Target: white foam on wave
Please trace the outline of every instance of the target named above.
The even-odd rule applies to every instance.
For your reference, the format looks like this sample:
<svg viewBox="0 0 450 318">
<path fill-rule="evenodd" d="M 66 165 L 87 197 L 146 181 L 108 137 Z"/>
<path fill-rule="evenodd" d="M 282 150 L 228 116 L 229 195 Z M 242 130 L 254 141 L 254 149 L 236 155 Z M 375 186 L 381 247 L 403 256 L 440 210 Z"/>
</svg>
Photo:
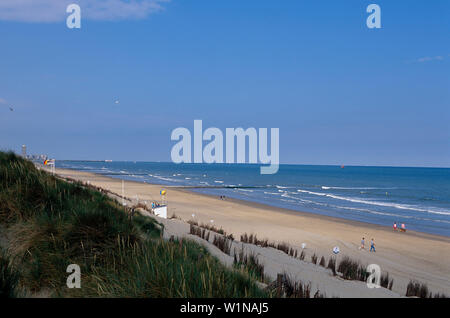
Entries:
<svg viewBox="0 0 450 318">
<path fill-rule="evenodd" d="M 314 195 L 323 196 L 327 196 L 329 195 L 325 193 L 321 193 L 310 191 L 299 189 L 297 191 L 302 193 L 306 193 Z"/>
<path fill-rule="evenodd" d="M 399 188 L 391 187 L 384 188 L 376 187 L 343 187 L 325 186 L 321 186 L 321 189 L 326 190 L 334 189 L 341 190 L 390 190 L 397 189 Z"/>
<path fill-rule="evenodd" d="M 281 196 L 281 197 L 286 198 L 297 200 L 298 198 L 291 196 L 290 196 L 288 192 L 284 192 Z"/>
<path fill-rule="evenodd" d="M 376 211 L 368 209 L 345 206 L 336 205 L 328 203 L 323 203 L 304 199 L 297 197 L 291 195 L 297 194 L 294 192 L 289 192 L 285 191 L 281 193 L 265 192 L 265 194 L 280 195 L 284 198 L 279 201 L 289 202 L 293 203 L 293 202 L 309 204 L 313 205 L 324 206 L 330 208 L 336 208 L 340 210 L 344 210 L 360 212 L 366 212 L 370 214 L 393 217 L 400 220 L 403 219 L 414 219 L 424 221 L 428 221 L 444 223 L 450 223 L 450 221 L 442 220 L 438 220 L 420 217 L 401 214 L 397 214 L 385 212 Z M 316 193 L 311 191 L 302 190 L 298 192 L 303 192 Z"/>
<path fill-rule="evenodd" d="M 289 201 L 292 202 L 298 202 L 329 207 L 336 208 L 342 210 L 347 210 L 361 212 L 366 212 L 371 214 L 378 215 L 387 216 L 399 219 L 414 219 L 424 221 L 429 221 L 442 223 L 446 223 L 450 224 L 450 221 L 432 219 L 420 217 L 401 214 L 397 214 L 385 212 L 376 211 L 368 209 L 351 207 L 347 206 L 343 206 L 326 203 L 322 203 L 291 196 L 290 194 L 294 195 L 297 193 L 288 192 L 284 192 L 280 195 L 284 198 L 289 200 L 281 199 L 279 200 L 287 202 Z M 299 192 L 312 192 L 310 191 L 303 190 Z M 271 194 L 275 194 L 269 192 L 264 193 Z M 276 194 L 279 195 L 280 193 L 274 193 Z"/>
<path fill-rule="evenodd" d="M 280 199 L 280 201 L 292 203 L 295 203 L 297 201 L 292 200 Z"/>
<path fill-rule="evenodd" d="M 339 196 L 331 194 L 315 192 L 299 189 L 297 191 L 302 193 L 306 193 L 319 196 L 323 196 L 328 197 L 339 200 L 343 200 L 355 203 L 380 206 L 391 207 L 399 209 L 409 210 L 421 212 L 425 212 L 435 214 L 446 215 L 450 215 L 450 211 L 443 209 L 426 208 L 413 205 L 385 202 L 368 200 L 364 200 L 357 198 Z"/>
<path fill-rule="evenodd" d="M 354 210 L 359 212 L 363 211 L 367 212 L 371 214 L 387 216 L 393 217 L 399 219 L 414 219 L 422 221 L 427 221 L 450 224 L 450 221 L 433 219 L 426 218 L 401 214 L 396 214 L 384 212 L 374 211 L 369 209 L 357 208 L 350 207 L 346 206 L 342 206 L 334 205 L 330 204 L 329 206 L 331 207 L 348 210 Z"/>
<path fill-rule="evenodd" d="M 153 175 L 149 174 L 149 176 L 150 176 L 157 179 L 170 182 L 179 182 L 179 180 L 171 178 L 164 177 L 156 175 Z"/>
</svg>

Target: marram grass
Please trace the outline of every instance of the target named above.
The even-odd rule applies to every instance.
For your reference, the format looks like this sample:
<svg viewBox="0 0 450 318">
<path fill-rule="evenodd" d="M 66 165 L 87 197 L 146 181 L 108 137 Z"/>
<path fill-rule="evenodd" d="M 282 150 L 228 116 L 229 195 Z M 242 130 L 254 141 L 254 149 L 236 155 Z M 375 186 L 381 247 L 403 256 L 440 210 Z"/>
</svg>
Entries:
<svg viewBox="0 0 450 318">
<path fill-rule="evenodd" d="M 0 152 L 0 236 L 9 255 L 2 252 L 0 259 L 0 295 L 6 297 L 43 295 L 53 297 L 266 297 L 271 295 L 259 288 L 254 280 L 244 272 L 227 268 L 221 264 L 201 246 L 191 241 L 183 240 L 166 242 L 161 237 L 162 227 L 152 218 L 135 216 L 131 219 L 121 206 L 103 194 L 80 184 L 63 181 L 35 168 L 33 164 L 11 153 Z M 81 269 L 81 289 L 69 289 L 66 285 L 67 276 L 66 269 L 69 264 L 78 264 Z"/>
</svg>

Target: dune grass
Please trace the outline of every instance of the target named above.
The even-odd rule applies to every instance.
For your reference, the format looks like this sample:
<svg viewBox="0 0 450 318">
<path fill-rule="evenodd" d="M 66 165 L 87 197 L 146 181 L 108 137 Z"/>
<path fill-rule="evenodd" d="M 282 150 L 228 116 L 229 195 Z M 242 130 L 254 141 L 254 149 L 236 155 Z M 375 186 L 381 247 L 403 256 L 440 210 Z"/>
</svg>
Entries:
<svg viewBox="0 0 450 318">
<path fill-rule="evenodd" d="M 236 268 L 241 269 L 245 269 L 245 272 L 256 279 L 262 282 L 265 280 L 264 271 L 264 265 L 259 261 L 257 256 L 253 253 L 246 254 L 243 247 L 242 247 L 239 252 L 235 251 L 233 264 Z"/>
<path fill-rule="evenodd" d="M 432 294 L 434 293 L 430 292 L 426 284 L 421 283 L 414 280 L 412 280 L 408 283 L 407 287 L 406 294 L 407 297 L 428 298 L 448 298 L 448 296 L 444 294 L 440 293 Z"/>
<path fill-rule="evenodd" d="M 422 284 L 416 281 L 410 281 L 407 287 L 406 296 L 411 297 L 411 296 L 415 297 L 424 298 L 431 298 L 432 296 L 427 287 L 426 284 Z"/>
<path fill-rule="evenodd" d="M 7 256 L 5 251 L 0 250 L 0 298 L 7 298 L 16 297 L 17 293 L 16 289 L 18 281 L 18 275 L 16 271 L 11 266 L 9 257 Z"/>
<path fill-rule="evenodd" d="M 334 276 L 336 276 L 336 259 L 334 258 L 330 258 L 328 263 L 327 268 L 331 270 Z"/>
<path fill-rule="evenodd" d="M 210 231 L 205 228 L 202 228 L 193 224 L 190 224 L 190 234 L 195 235 L 209 242 L 210 235 Z"/>
<path fill-rule="evenodd" d="M 200 224 L 196 221 L 192 220 L 190 220 L 186 222 L 188 223 L 192 226 L 198 227 L 214 232 L 222 235 L 227 236 L 227 234 L 222 228 L 218 228 L 213 225 L 205 224 Z M 228 238 L 233 239 L 233 236 L 231 235 L 228 236 L 230 237 Z"/>
<path fill-rule="evenodd" d="M 232 241 L 226 237 L 221 235 L 214 235 L 213 244 L 214 245 L 220 250 L 224 253 L 231 256 L 231 253 Z"/>
<path fill-rule="evenodd" d="M 284 273 L 278 275 L 277 285 L 273 286 L 277 288 L 277 293 L 287 298 L 311 298 L 311 282 L 305 283 L 301 281 L 294 281 L 288 274 Z M 318 289 L 312 298 L 324 298 L 325 296 Z"/>
<path fill-rule="evenodd" d="M 35 168 L 33 164 L 11 153 L 0 152 L 0 221 L 2 228 L 0 235 L 8 237 L 7 247 L 9 255 L 0 254 L 0 296 L 17 297 L 17 291 L 23 291 L 27 295 L 44 294 L 55 297 L 267 297 L 268 293 L 261 290 L 249 276 L 223 266 L 202 247 L 194 242 L 183 240 L 164 241 L 161 237 L 163 227 L 152 218 L 137 215 L 132 217 L 120 204 L 94 189 L 80 183 L 63 181 Z M 81 269 L 81 289 L 69 289 L 66 285 L 67 276 L 66 269 L 69 264 L 78 264 Z"/>
<path fill-rule="evenodd" d="M 338 272 L 342 273 L 344 279 L 349 280 L 353 280 L 366 281 L 369 275 L 367 272 L 365 267 L 357 261 L 353 260 L 346 256 L 341 260 L 337 269 Z"/>
</svg>

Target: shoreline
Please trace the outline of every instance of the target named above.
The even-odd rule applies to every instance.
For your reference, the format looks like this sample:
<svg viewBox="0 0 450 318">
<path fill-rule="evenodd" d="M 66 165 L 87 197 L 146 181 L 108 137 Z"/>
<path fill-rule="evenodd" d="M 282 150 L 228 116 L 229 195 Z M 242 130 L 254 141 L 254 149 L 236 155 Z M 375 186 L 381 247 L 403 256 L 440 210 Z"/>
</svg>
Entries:
<svg viewBox="0 0 450 318">
<path fill-rule="evenodd" d="M 131 198 L 138 194 L 140 201 L 160 201 L 159 189 L 167 188 L 168 212 L 169 217 L 174 214 L 185 222 L 193 219 L 201 223 L 210 223 L 212 219 L 215 226 L 223 229 L 239 240 L 241 234 L 256 234 L 259 239 L 267 238 L 273 242 L 285 242 L 297 248 L 303 243 L 307 243 L 306 260 L 314 253 L 319 256 L 332 257 L 332 247 L 339 246 L 341 251 L 337 257 L 348 256 L 365 264 L 379 264 L 383 272 L 388 272 L 395 280 L 393 290 L 403 295 L 410 280 L 416 280 L 427 284 L 430 290 L 441 293 L 450 294 L 450 237 L 414 231 L 404 233 L 396 232 L 385 226 L 280 208 L 254 202 L 230 198 L 222 200 L 216 196 L 151 183 L 125 180 L 125 196 Z M 114 178 L 89 172 L 67 169 L 56 169 L 56 173 L 63 177 L 68 177 L 100 187 L 121 194 L 122 179 Z M 375 240 L 377 253 L 368 253 L 369 243 L 372 236 Z M 362 236 L 366 239 L 366 250 L 358 250 Z M 280 263 L 280 270 L 285 266 Z"/>
<path fill-rule="evenodd" d="M 356 220 L 336 217 L 324 214 L 281 207 L 274 205 L 236 198 L 230 197 L 226 197 L 226 201 L 233 202 L 240 205 L 254 208 L 258 208 L 267 210 L 271 210 L 271 212 L 292 215 L 302 215 L 305 217 L 315 218 L 323 220 L 327 219 L 332 222 L 347 224 L 353 224 L 357 226 L 372 227 L 375 229 L 393 232 L 392 226 L 378 224 Z M 213 200 L 222 201 L 216 195 L 205 193 L 197 192 L 191 189 L 196 189 L 200 187 L 189 187 L 166 185 L 150 182 L 141 182 L 133 180 L 126 180 L 102 174 L 80 170 L 64 168 L 59 170 L 70 170 L 79 172 L 83 172 L 107 178 L 118 180 L 123 180 L 128 183 L 146 184 L 163 188 L 167 190 L 175 190 L 179 192 L 183 192 L 187 194 L 192 194 L 207 197 Z M 412 230 L 408 230 L 401 235 L 410 235 L 440 241 L 448 241 L 450 244 L 450 236 L 426 232 Z"/>
<path fill-rule="evenodd" d="M 238 204 L 245 206 L 270 210 L 275 213 L 279 213 L 293 215 L 302 215 L 306 217 L 321 219 L 327 219 L 333 222 L 347 224 L 353 224 L 357 226 L 372 227 L 379 230 L 383 230 L 393 232 L 392 227 L 384 225 L 337 217 L 316 213 L 280 207 L 273 205 L 235 198 L 227 197 L 226 200 Z M 408 230 L 401 235 L 409 235 L 421 237 L 429 239 L 434 239 L 438 241 L 448 241 L 450 244 L 450 236 L 412 230 Z M 150 183 L 146 182 L 145 184 L 149 184 L 168 189 L 173 189 L 182 192 L 191 193 L 196 195 L 208 197 L 220 201 L 215 195 L 205 193 L 201 193 L 175 186 L 167 186 L 155 183 Z M 125 181 L 130 182 L 143 183 L 137 181 Z M 118 178 L 111 178 L 113 179 L 122 180 Z"/>
<path fill-rule="evenodd" d="M 175 180 L 169 175 L 161 179 L 155 171 L 156 177 L 150 174 L 150 178 L 146 178 L 147 173 L 135 173 L 123 171 L 119 173 L 109 170 L 103 166 L 100 171 L 83 166 L 69 166 L 65 168 L 84 172 L 93 173 L 122 180 L 151 184 L 180 191 L 188 191 L 193 193 L 212 197 L 224 195 L 230 200 L 232 199 L 244 204 L 260 205 L 261 208 L 268 208 L 286 211 L 293 211 L 298 213 L 329 218 L 337 222 L 356 222 L 368 225 L 382 226 L 392 230 L 395 221 L 399 227 L 404 222 L 407 232 L 427 234 L 434 236 L 450 238 L 450 231 L 446 214 L 448 210 L 446 206 L 421 204 L 404 201 L 400 198 L 408 188 L 403 189 L 404 185 L 392 186 L 385 189 L 402 189 L 403 192 L 389 193 L 389 199 L 384 199 L 384 191 L 380 195 L 379 190 L 369 191 L 345 192 L 350 189 L 384 189 L 385 184 L 379 184 L 358 188 L 343 185 L 334 187 L 322 186 L 325 191 L 313 190 L 321 184 L 328 184 L 325 180 L 317 181 L 313 186 L 305 185 L 297 185 L 289 183 L 284 186 L 278 186 L 279 182 L 267 180 L 263 185 L 257 182 L 239 181 L 245 184 L 236 186 L 239 175 L 223 184 L 216 186 L 214 182 L 222 183 L 224 182 L 205 179 L 209 182 L 183 182 L 184 177 L 176 177 L 181 174 L 174 174 Z M 418 199 L 415 189 L 420 186 L 413 186 L 411 196 Z M 326 191 L 331 189 L 346 189 L 340 192 Z M 298 191 L 307 193 L 304 198 L 302 193 L 297 197 Z M 341 203 L 337 200 L 353 201 Z M 372 210 L 370 204 L 377 205 Z M 248 189 L 257 188 L 256 191 L 244 189 Z M 360 198 L 359 192 L 364 193 Z M 365 193 L 372 193 L 372 197 Z M 358 202 L 355 206 L 352 202 Z M 243 191 L 255 192 L 248 193 Z"/>
</svg>

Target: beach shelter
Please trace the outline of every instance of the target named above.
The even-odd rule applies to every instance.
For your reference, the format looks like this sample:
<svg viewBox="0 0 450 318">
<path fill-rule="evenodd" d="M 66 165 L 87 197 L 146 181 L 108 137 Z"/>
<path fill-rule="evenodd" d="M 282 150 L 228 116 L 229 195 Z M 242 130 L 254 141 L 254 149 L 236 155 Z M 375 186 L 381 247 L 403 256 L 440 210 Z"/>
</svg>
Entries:
<svg viewBox="0 0 450 318">
<path fill-rule="evenodd" d="M 161 200 L 161 204 L 157 205 L 158 206 L 153 207 L 153 211 L 155 215 L 159 217 L 166 218 L 167 220 L 167 204 L 166 197 L 167 191 L 163 189 L 160 190 Z"/>
</svg>

